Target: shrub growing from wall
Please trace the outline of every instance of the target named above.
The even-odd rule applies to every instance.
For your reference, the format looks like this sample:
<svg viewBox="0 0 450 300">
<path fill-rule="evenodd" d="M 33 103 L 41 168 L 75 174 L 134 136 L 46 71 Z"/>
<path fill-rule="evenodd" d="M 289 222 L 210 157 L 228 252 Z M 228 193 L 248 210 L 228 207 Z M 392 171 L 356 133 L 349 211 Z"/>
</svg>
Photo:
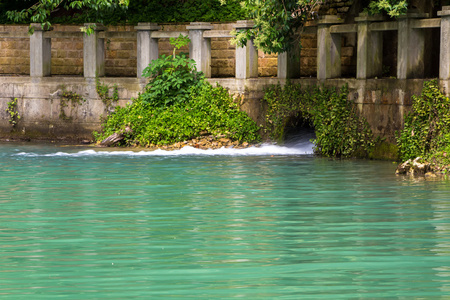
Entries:
<svg viewBox="0 0 450 300">
<path fill-rule="evenodd" d="M 420 96 L 413 96 L 413 100 L 412 111 L 406 116 L 403 130 L 398 134 L 397 141 L 399 149 L 399 154 L 402 161 L 419 157 L 440 163 L 450 164 L 450 99 L 441 93 L 437 80 L 424 82 L 424 86 Z"/>
</svg>

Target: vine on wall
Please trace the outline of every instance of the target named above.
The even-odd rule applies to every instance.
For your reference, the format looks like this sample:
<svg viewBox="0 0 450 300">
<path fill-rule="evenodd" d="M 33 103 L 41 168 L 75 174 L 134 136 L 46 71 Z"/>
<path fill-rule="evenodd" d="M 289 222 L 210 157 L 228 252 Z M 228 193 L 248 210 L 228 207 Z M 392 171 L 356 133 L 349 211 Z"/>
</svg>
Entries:
<svg viewBox="0 0 450 300">
<path fill-rule="evenodd" d="M 62 92 L 60 99 L 60 109 L 59 118 L 65 121 L 72 121 L 73 117 L 72 116 L 68 116 L 65 112 L 65 108 L 69 106 L 69 104 L 71 105 L 71 109 L 73 109 L 77 106 L 83 104 L 81 103 L 86 102 L 86 99 L 85 99 L 80 95 L 78 93 L 66 90 L 66 88 L 63 84 L 60 88 Z"/>
<path fill-rule="evenodd" d="M 17 103 L 18 99 L 16 98 L 15 98 L 6 104 L 9 106 L 7 107 L 6 111 L 9 116 L 9 123 L 14 127 L 16 126 L 21 117 L 17 110 Z"/>
<path fill-rule="evenodd" d="M 284 131 L 291 121 L 301 119 L 310 124 L 315 130 L 316 138 L 312 141 L 315 145 L 315 153 L 329 157 L 367 157 L 374 147 L 374 137 L 367 121 L 358 115 L 355 104 L 347 100 L 349 87 L 345 86 L 339 90 L 332 88 L 321 87 L 317 86 L 305 89 L 298 84 L 288 83 L 283 87 L 279 85 L 268 88 L 265 93 L 264 99 L 267 104 L 266 125 L 266 131 L 272 139 L 280 141 L 284 140 Z"/>
<path fill-rule="evenodd" d="M 112 109 L 114 103 L 116 103 L 119 99 L 118 91 L 118 87 L 115 83 L 112 88 L 112 94 L 110 97 L 110 86 L 105 84 L 101 83 L 99 78 L 97 76 L 96 81 L 96 91 L 98 96 L 102 101 L 105 105 L 108 112 Z"/>
</svg>

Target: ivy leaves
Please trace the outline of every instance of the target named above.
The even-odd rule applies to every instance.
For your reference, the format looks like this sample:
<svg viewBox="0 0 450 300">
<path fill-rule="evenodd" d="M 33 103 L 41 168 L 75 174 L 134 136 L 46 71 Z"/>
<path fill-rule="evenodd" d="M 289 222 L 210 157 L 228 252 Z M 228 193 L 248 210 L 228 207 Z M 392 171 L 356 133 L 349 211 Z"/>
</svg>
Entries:
<svg viewBox="0 0 450 300">
<path fill-rule="evenodd" d="M 383 11 L 387 12 L 389 16 L 393 18 L 405 13 L 406 13 L 408 4 L 408 1 L 404 0 L 378 0 L 376 1 L 371 1 L 368 8 L 370 13 L 375 14 L 380 13 Z"/>
<path fill-rule="evenodd" d="M 450 116 L 448 113 L 450 110 L 450 99 L 446 97 L 441 93 L 437 80 L 425 82 L 421 95 L 419 97 L 413 96 L 413 100 L 412 111 L 406 116 L 403 130 L 398 134 L 397 141 L 399 148 L 400 158 L 404 161 L 418 157 L 426 157 L 432 155 L 436 152 L 442 151 L 449 147 L 450 143 Z"/>
<path fill-rule="evenodd" d="M 300 119 L 311 124 L 315 128 L 316 137 L 314 141 L 316 153 L 329 157 L 341 157 L 364 156 L 368 154 L 374 146 L 373 135 L 366 120 L 358 116 L 355 105 L 348 101 L 348 88 L 344 87 L 339 91 L 330 88 L 316 87 L 304 89 L 299 85 L 288 83 L 283 87 L 279 85 L 270 87 L 266 92 L 264 98 L 268 106 L 266 118 L 266 130 L 273 139 L 283 140 L 285 127 Z"/>
<path fill-rule="evenodd" d="M 17 110 L 17 103 L 18 99 L 16 98 L 15 98 L 6 104 L 9 106 L 7 107 L 6 111 L 9 116 L 9 123 L 14 127 L 16 126 L 21 117 Z"/>
</svg>

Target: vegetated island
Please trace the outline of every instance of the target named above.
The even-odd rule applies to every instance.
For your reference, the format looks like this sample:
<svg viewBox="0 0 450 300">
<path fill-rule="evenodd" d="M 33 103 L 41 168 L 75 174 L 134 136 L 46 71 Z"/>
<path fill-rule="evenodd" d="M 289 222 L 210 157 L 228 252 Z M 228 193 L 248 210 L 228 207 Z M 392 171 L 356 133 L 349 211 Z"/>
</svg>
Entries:
<svg viewBox="0 0 450 300">
<path fill-rule="evenodd" d="M 124 107 L 116 107 L 115 112 L 107 117 L 103 124 L 103 131 L 99 133 L 94 132 L 94 137 L 100 145 L 139 146 L 143 147 L 169 149 L 178 149 L 188 145 L 199 148 L 244 147 L 258 143 L 262 140 L 259 131 L 260 127 L 244 112 L 240 111 L 238 106 L 226 89 L 220 86 L 213 86 L 205 80 L 203 73 L 197 71 L 194 60 L 188 58 L 186 54 L 182 53 L 177 54 L 176 50 L 190 43 L 189 37 L 181 35 L 177 38 L 171 38 L 170 43 L 174 46 L 173 55 L 164 55 L 153 61 L 143 72 L 143 76 L 151 79 L 141 94 L 129 104 Z"/>
</svg>

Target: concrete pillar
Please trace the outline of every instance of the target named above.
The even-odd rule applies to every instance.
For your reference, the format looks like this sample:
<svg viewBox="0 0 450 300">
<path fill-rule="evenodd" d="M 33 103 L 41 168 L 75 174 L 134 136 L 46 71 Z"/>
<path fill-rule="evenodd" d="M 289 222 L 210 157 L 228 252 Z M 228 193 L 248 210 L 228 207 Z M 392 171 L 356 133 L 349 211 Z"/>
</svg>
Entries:
<svg viewBox="0 0 450 300">
<path fill-rule="evenodd" d="M 294 46 L 289 51 L 278 54 L 278 58 L 277 61 L 278 65 L 277 72 L 277 77 L 282 79 L 295 78 L 300 78 L 300 47 L 298 42 L 296 41 Z"/>
<path fill-rule="evenodd" d="M 450 6 L 443 6 L 441 11 L 439 11 L 437 15 L 441 17 L 441 26 L 440 47 L 440 61 L 439 78 L 442 80 L 450 80 Z"/>
<path fill-rule="evenodd" d="M 254 45 L 252 40 L 248 40 L 246 45 L 242 47 L 237 46 L 236 51 L 236 71 L 235 76 L 237 79 L 256 78 L 258 77 L 258 53 L 256 48 Z M 234 26 L 237 31 L 244 29 L 250 29 L 254 27 L 253 21 L 249 20 L 244 20 L 242 21 L 237 21 Z"/>
<path fill-rule="evenodd" d="M 380 21 L 384 18 L 380 16 L 370 16 L 366 13 L 360 13 L 358 17 L 354 19 L 358 23 L 357 60 L 357 78 L 362 79 L 373 78 L 382 75 L 383 40 L 382 32 L 370 32 L 369 27 L 370 23 L 374 21 Z"/>
<path fill-rule="evenodd" d="M 158 44 L 158 39 L 151 38 L 152 31 L 156 31 L 160 30 L 160 26 L 155 23 L 138 23 L 138 26 L 134 26 L 137 31 L 137 77 L 142 79 L 142 73 L 145 68 L 149 65 L 151 61 L 157 59 L 159 55 Z"/>
<path fill-rule="evenodd" d="M 83 57 L 84 65 L 84 77 L 89 78 L 100 77 L 105 75 L 105 50 L 104 39 L 98 37 L 98 33 L 106 29 L 103 25 L 94 23 L 85 23 L 84 26 L 85 27 L 93 26 L 94 32 L 89 35 L 85 33 L 83 39 L 84 45 L 83 49 L 84 49 Z"/>
<path fill-rule="evenodd" d="M 425 41 L 425 34 L 423 30 L 412 28 L 411 20 L 415 19 L 428 17 L 428 14 L 410 12 L 398 17 L 398 41 L 397 64 L 397 78 L 400 79 L 419 78 L 423 78 L 424 74 L 424 63 Z"/>
<path fill-rule="evenodd" d="M 42 77 L 51 75 L 51 38 L 44 38 L 44 30 L 40 23 L 33 23 L 30 25 L 34 31 L 30 38 L 30 77 Z"/>
<path fill-rule="evenodd" d="M 318 21 L 317 44 L 317 79 L 322 80 L 332 78 L 336 78 L 341 76 L 341 34 L 331 34 L 330 29 L 331 25 L 340 24 L 344 22 L 344 21 L 333 15 L 327 15 Z"/>
<path fill-rule="evenodd" d="M 210 30 L 213 28 L 211 24 L 206 22 L 192 22 L 186 27 L 189 31 L 189 37 L 191 41 L 189 47 L 189 57 L 196 62 L 196 66 L 198 71 L 202 71 L 207 78 L 211 78 L 211 40 L 208 38 L 203 38 L 203 32 L 206 30 Z"/>
</svg>

